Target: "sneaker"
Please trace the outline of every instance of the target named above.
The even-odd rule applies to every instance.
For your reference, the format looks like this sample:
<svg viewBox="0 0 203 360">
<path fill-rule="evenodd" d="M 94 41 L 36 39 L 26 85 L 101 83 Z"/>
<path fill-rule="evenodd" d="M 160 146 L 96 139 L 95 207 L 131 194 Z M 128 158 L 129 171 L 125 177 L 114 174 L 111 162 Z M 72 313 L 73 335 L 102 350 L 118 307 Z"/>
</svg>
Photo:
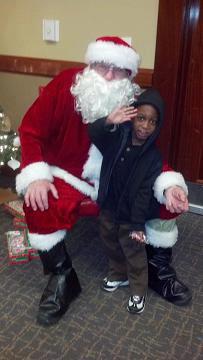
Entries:
<svg viewBox="0 0 203 360">
<path fill-rule="evenodd" d="M 141 296 L 135 295 L 134 295 L 130 297 L 127 308 L 128 311 L 133 314 L 139 314 L 143 312 L 145 307 L 145 296 L 139 297 Z"/>
<path fill-rule="evenodd" d="M 120 287 L 124 286 L 128 286 L 129 285 L 129 281 L 128 280 L 116 281 L 112 281 L 108 280 L 107 276 L 106 278 L 104 278 L 101 286 L 102 290 L 109 291 L 107 292 L 112 292 L 116 290 Z"/>
</svg>

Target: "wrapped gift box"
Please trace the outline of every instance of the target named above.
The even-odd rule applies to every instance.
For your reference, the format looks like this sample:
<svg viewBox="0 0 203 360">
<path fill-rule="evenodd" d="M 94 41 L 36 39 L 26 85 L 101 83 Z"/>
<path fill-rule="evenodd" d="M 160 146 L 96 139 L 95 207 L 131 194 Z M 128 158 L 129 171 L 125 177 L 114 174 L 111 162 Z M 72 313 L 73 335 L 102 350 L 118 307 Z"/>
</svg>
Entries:
<svg viewBox="0 0 203 360">
<path fill-rule="evenodd" d="M 9 261 L 10 264 L 18 264 L 27 263 L 29 260 L 29 255 L 27 238 L 26 231 L 9 231 L 6 233 L 8 249 Z"/>
<path fill-rule="evenodd" d="M 4 207 L 8 212 L 14 216 L 13 223 L 15 230 L 13 231 L 9 231 L 6 233 L 9 253 L 9 264 L 25 263 L 31 260 L 39 257 L 38 251 L 35 249 L 33 249 L 29 242 L 27 229 L 27 225 L 25 220 L 25 216 L 23 208 L 23 201 L 24 200 L 20 199 L 15 200 L 4 203 Z"/>
<path fill-rule="evenodd" d="M 38 249 L 33 249 L 29 241 L 28 235 L 27 237 L 27 248 L 29 256 L 29 260 L 36 259 L 34 258 L 39 258 L 39 254 L 37 250 Z M 26 231 L 26 236 L 27 234 L 27 229 Z"/>
<path fill-rule="evenodd" d="M 23 208 L 23 200 L 21 199 L 17 199 L 19 200 L 15 200 L 4 203 L 4 208 L 11 214 L 16 217 L 24 220 L 25 222 L 25 214 Z"/>
<path fill-rule="evenodd" d="M 14 228 L 17 230 L 27 230 L 27 225 L 24 219 L 22 218 L 14 217 L 13 222 Z"/>
<path fill-rule="evenodd" d="M 31 246 L 29 249 L 28 247 L 29 260 L 31 260 L 39 258 L 39 254 L 37 250 L 32 248 Z"/>
<path fill-rule="evenodd" d="M 21 230 L 9 231 L 6 233 L 7 239 L 9 258 L 9 263 L 12 264 L 19 264 L 26 263 L 31 260 L 39 257 L 38 251 L 31 246 L 27 235 L 27 229 L 23 229 L 25 230 Z"/>
<path fill-rule="evenodd" d="M 31 260 L 39 257 L 38 251 L 35 249 L 33 249 L 29 241 L 27 230 L 27 225 L 24 219 L 22 218 L 15 217 L 13 220 L 13 224 L 15 229 L 18 230 L 24 230 L 26 235 L 27 241 L 27 248 L 29 256 L 29 260 Z"/>
</svg>

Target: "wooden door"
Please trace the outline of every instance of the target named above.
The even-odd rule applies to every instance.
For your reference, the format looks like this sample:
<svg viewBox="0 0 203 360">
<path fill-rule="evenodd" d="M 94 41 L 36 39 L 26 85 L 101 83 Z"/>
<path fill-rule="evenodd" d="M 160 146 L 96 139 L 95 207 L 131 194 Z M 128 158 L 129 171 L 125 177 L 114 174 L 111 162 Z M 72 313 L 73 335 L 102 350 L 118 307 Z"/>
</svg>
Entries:
<svg viewBox="0 0 203 360">
<path fill-rule="evenodd" d="M 176 1 L 160 0 L 159 5 L 159 10 L 155 62 L 153 82 L 153 86 L 159 89 L 166 102 L 166 112 L 164 128 L 160 138 L 160 146 L 166 158 L 175 169 L 182 172 L 186 179 L 195 182 L 203 182 L 203 0 L 180 0 Z"/>
</svg>

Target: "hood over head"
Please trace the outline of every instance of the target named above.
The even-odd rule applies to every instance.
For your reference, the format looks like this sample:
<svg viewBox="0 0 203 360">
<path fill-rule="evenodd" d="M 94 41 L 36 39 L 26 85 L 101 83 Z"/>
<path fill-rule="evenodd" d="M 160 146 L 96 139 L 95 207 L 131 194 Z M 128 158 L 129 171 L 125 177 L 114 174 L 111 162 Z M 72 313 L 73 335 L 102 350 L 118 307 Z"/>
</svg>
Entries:
<svg viewBox="0 0 203 360">
<path fill-rule="evenodd" d="M 138 107 L 142 105 L 151 105 L 157 110 L 158 114 L 158 123 L 154 132 L 147 141 L 148 144 L 150 141 L 150 144 L 155 141 L 159 134 L 162 126 L 163 126 L 164 115 L 164 111 L 165 105 L 163 99 L 158 91 L 152 88 L 150 88 L 146 90 L 145 89 L 137 99 L 132 105 L 137 108 Z"/>
</svg>

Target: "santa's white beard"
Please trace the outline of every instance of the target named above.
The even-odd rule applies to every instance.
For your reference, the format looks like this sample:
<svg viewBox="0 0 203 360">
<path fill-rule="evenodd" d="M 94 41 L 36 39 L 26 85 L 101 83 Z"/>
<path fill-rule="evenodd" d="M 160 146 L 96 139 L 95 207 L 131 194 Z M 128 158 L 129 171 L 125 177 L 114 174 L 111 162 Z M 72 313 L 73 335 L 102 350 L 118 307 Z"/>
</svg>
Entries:
<svg viewBox="0 0 203 360">
<path fill-rule="evenodd" d="M 135 96 L 140 94 L 140 89 L 138 85 L 133 83 L 127 78 L 119 80 L 115 80 L 107 81 L 100 75 L 96 71 L 86 68 L 83 73 L 77 75 L 75 84 L 71 88 L 71 93 L 75 96 L 75 101 L 76 111 L 81 112 L 84 123 L 91 123 L 99 118 L 104 117 L 111 113 L 115 108 L 132 104 L 135 100 Z"/>
</svg>

